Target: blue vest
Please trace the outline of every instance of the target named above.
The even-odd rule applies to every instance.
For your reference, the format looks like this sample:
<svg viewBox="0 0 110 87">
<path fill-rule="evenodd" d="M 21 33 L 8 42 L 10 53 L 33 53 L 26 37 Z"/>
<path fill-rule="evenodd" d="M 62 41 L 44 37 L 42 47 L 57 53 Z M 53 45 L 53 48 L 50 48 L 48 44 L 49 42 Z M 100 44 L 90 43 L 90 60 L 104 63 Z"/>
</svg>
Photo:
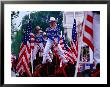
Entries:
<svg viewBox="0 0 110 87">
<path fill-rule="evenodd" d="M 59 28 L 51 29 L 50 27 L 46 29 L 47 37 L 52 40 L 54 40 L 55 37 L 56 39 L 57 37 L 58 41 L 59 44 L 60 36 L 61 33 Z"/>
<path fill-rule="evenodd" d="M 36 43 L 43 43 L 44 42 L 43 35 L 36 35 L 35 40 Z"/>
</svg>

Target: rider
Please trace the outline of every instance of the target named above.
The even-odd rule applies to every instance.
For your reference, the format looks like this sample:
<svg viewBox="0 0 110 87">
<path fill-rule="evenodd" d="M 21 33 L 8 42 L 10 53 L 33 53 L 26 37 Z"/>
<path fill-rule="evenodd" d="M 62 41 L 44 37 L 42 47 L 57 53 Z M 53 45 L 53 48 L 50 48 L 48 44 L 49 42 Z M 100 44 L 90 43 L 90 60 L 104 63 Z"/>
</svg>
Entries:
<svg viewBox="0 0 110 87">
<path fill-rule="evenodd" d="M 43 61 L 42 62 L 43 64 L 46 63 L 47 59 L 49 61 L 47 62 L 52 62 L 52 59 L 48 57 L 50 56 L 47 55 L 49 51 L 53 45 L 54 44 L 58 45 L 57 46 L 58 55 L 59 55 L 63 62 L 63 63 L 67 63 L 68 62 L 64 56 L 64 53 L 59 43 L 60 37 L 60 30 L 57 26 L 57 22 L 54 17 L 50 17 L 50 22 L 49 20 L 50 25 L 51 26 L 46 29 L 47 37 L 48 37 L 46 45 L 44 50 L 43 57 Z"/>
<path fill-rule="evenodd" d="M 36 55 L 40 49 L 40 52 L 43 52 L 44 48 L 43 44 L 44 40 L 43 38 L 42 31 L 40 28 L 40 26 L 36 26 L 35 31 L 36 32 L 35 39 L 35 45 L 33 51 L 33 59 L 36 59 Z M 40 54 L 40 56 L 41 56 L 41 55 Z"/>
</svg>

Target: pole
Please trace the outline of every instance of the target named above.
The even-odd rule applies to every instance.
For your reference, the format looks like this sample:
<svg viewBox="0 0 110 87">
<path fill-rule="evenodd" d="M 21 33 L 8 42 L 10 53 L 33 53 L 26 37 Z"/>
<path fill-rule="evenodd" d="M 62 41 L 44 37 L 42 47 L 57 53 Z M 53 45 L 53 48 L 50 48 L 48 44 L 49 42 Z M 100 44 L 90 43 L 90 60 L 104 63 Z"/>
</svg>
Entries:
<svg viewBox="0 0 110 87">
<path fill-rule="evenodd" d="M 78 68 L 80 57 L 81 44 L 82 43 L 79 44 L 78 42 L 78 56 L 77 60 L 75 73 L 75 77 L 77 77 Z M 82 37 L 81 36 L 81 38 L 82 38 Z"/>
<path fill-rule="evenodd" d="M 31 61 L 32 73 L 33 75 L 33 62 L 32 53 L 33 49 L 31 48 L 30 47 L 31 51 Z M 29 21 L 30 19 L 30 12 L 29 14 Z M 30 44 L 31 44 L 31 43 L 30 42 Z"/>
<path fill-rule="evenodd" d="M 33 73 L 33 63 L 32 52 L 32 48 L 31 50 L 31 61 L 32 71 L 32 75 Z"/>
<path fill-rule="evenodd" d="M 83 34 L 85 27 L 83 25 L 83 28 L 81 36 L 81 40 L 78 38 L 78 56 L 77 60 L 75 73 L 75 77 L 77 77 L 78 67 L 80 58 L 81 48 L 82 44 Z M 84 23 L 85 21 L 85 12 L 84 14 Z M 80 40 L 82 42 L 79 43 Z"/>
<path fill-rule="evenodd" d="M 30 18 L 30 12 L 29 14 L 29 20 Z"/>
</svg>

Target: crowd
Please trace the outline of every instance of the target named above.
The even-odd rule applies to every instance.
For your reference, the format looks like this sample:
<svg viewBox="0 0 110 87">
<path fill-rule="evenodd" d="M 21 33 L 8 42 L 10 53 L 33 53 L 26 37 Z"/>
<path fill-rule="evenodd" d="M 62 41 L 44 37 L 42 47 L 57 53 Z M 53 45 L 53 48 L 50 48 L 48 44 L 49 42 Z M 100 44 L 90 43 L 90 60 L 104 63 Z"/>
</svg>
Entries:
<svg viewBox="0 0 110 87">
<path fill-rule="evenodd" d="M 38 58 L 34 59 L 33 67 L 34 65 L 34 71 L 33 76 L 36 77 L 49 77 L 47 76 L 52 77 L 74 77 L 75 71 L 75 65 L 77 64 L 73 64 L 69 63 L 69 62 L 61 67 L 60 66 L 60 60 L 58 58 L 54 57 L 52 62 L 50 62 L 52 63 L 48 62 L 44 64 L 41 63 L 43 58 L 42 57 L 38 57 L 39 53 L 35 56 Z M 77 73 L 77 76 L 80 77 L 100 77 L 100 64 L 97 64 L 96 69 L 92 69 L 94 68 L 92 67 L 89 69 L 87 69 Z M 10 69 L 14 72 L 16 72 L 16 65 L 17 61 L 14 60 L 12 63 L 12 68 Z M 26 77 L 27 76 L 25 72 L 22 76 L 22 77 Z"/>
</svg>

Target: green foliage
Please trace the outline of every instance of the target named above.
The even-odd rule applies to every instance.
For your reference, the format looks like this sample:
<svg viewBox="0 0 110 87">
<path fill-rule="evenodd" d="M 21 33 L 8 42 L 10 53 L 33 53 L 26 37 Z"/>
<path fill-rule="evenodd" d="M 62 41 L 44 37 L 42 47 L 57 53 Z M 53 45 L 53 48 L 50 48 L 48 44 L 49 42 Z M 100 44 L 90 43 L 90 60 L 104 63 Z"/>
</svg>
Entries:
<svg viewBox="0 0 110 87">
<path fill-rule="evenodd" d="M 20 47 L 22 41 L 23 33 L 20 29 L 19 32 L 18 30 L 15 36 L 15 39 L 13 41 L 11 45 L 11 52 L 13 52 L 16 56 L 17 58 L 18 56 L 18 55 Z"/>
<path fill-rule="evenodd" d="M 49 28 L 49 19 L 51 16 L 56 18 L 58 21 L 58 25 L 60 25 L 62 31 L 63 29 L 62 23 L 63 17 L 63 13 L 60 11 L 38 11 L 40 12 L 31 13 L 30 15 L 30 19 L 32 23 L 33 32 L 35 28 L 38 24 L 42 29 L 44 32 L 48 26 Z M 22 25 L 22 29 L 25 29 L 26 27 L 27 22 L 28 23 L 29 16 L 27 15 L 23 18 Z"/>
<path fill-rule="evenodd" d="M 11 11 L 11 38 L 13 41 L 14 37 L 14 33 L 18 31 L 17 30 L 15 26 L 16 24 L 13 20 L 17 18 L 18 16 L 19 18 L 19 11 L 15 12 L 16 11 Z"/>
</svg>

